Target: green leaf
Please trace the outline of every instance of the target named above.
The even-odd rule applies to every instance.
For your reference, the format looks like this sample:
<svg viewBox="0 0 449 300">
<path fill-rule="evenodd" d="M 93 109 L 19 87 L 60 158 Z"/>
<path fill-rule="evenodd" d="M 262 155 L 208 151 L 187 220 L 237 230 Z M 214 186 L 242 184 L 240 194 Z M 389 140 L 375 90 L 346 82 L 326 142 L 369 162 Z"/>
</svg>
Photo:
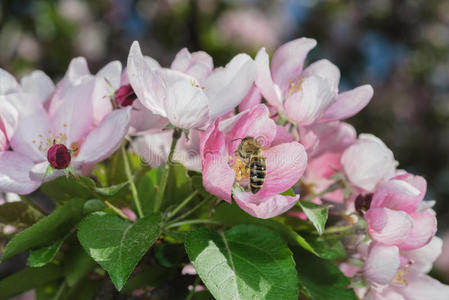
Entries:
<svg viewBox="0 0 449 300">
<path fill-rule="evenodd" d="M 75 179 L 72 175 L 68 177 L 62 176 L 54 180 L 43 184 L 40 189 L 45 192 L 44 193 L 48 195 L 55 201 L 60 203 L 75 198 L 79 198 L 87 200 L 87 199 L 95 197 L 94 196 L 91 189 L 86 185 L 87 183 L 80 182 L 79 179 Z"/>
<path fill-rule="evenodd" d="M 314 254 L 319 255 L 308 242 L 301 236 L 289 227 L 273 219 L 261 219 L 253 217 L 248 214 L 239 208 L 235 203 L 231 205 L 227 203 L 223 203 L 217 208 L 215 213 L 212 218 L 212 219 L 220 222 L 221 224 L 229 226 L 240 224 L 256 224 L 265 226 L 277 232 L 288 242 L 293 244 L 297 244 Z"/>
<path fill-rule="evenodd" d="M 106 207 L 102 201 L 98 199 L 92 199 L 88 200 L 84 203 L 83 210 L 86 215 L 94 212 L 103 210 Z"/>
<path fill-rule="evenodd" d="M 58 291 L 61 282 L 58 278 L 58 280 L 48 283 L 37 288 L 35 288 L 35 300 L 53 300 L 55 295 Z"/>
<path fill-rule="evenodd" d="M 101 195 L 108 196 L 113 196 L 119 192 L 122 188 L 129 184 L 129 182 L 128 181 L 118 184 L 107 187 L 95 187 L 95 192 Z"/>
<path fill-rule="evenodd" d="M 13 274 L 5 278 L 0 281 L 0 299 L 9 299 L 13 297 L 31 289 L 39 287 L 51 282 L 61 277 L 62 277 L 62 273 L 61 268 L 53 264 L 48 265 L 40 268 L 28 268 Z"/>
<path fill-rule="evenodd" d="M 169 175 L 161 209 L 163 210 L 172 205 L 177 204 L 188 196 L 193 192 L 192 185 L 192 180 L 188 174 L 186 168 L 182 165 L 178 163 L 173 163 L 170 168 Z M 149 170 L 138 183 L 137 188 L 143 211 L 145 215 L 153 212 L 154 201 L 156 193 L 159 187 L 163 171 L 161 168 Z"/>
<path fill-rule="evenodd" d="M 348 300 L 357 299 L 352 288 L 347 288 L 350 283 L 349 279 L 342 274 L 338 267 L 335 264 L 328 260 L 321 259 L 296 246 L 293 250 L 299 281 L 302 291 L 310 300 L 326 300 L 330 299 L 337 300 Z"/>
<path fill-rule="evenodd" d="M 286 191 L 282 193 L 281 194 L 281 195 L 288 196 L 294 196 L 296 195 L 292 188 L 291 188 Z"/>
<path fill-rule="evenodd" d="M 129 222 L 115 215 L 98 212 L 88 216 L 80 223 L 78 233 L 78 238 L 84 248 L 89 255 L 108 272 L 111 279 L 118 290 L 121 290 L 133 270 L 142 257 L 156 240 L 160 233 L 161 215 L 151 215 L 143 218 L 134 223 Z"/>
<path fill-rule="evenodd" d="M 40 267 L 45 265 L 53 260 L 58 252 L 64 241 L 64 239 L 62 239 L 48 246 L 43 247 L 36 250 L 31 250 L 27 262 L 28 266 L 33 267 Z"/>
<path fill-rule="evenodd" d="M 64 296 L 63 300 L 76 300 L 81 299 L 85 300 L 92 299 L 99 299 L 95 297 L 95 295 L 99 285 L 101 284 L 101 281 L 89 279 L 90 278 L 84 278 L 83 280 L 79 282 L 76 286 L 70 289 L 68 293 Z"/>
<path fill-rule="evenodd" d="M 122 154 L 121 149 L 117 150 L 108 160 L 108 167 L 106 173 L 109 185 L 116 185 L 121 183 L 127 181 L 127 178 L 124 169 L 124 163 Z M 140 157 L 137 155 L 128 151 L 127 153 L 130 164 L 131 172 L 134 174 L 135 169 L 140 169 L 144 166 L 142 166 Z"/>
<path fill-rule="evenodd" d="M 140 201 L 141 201 L 142 209 L 145 215 L 151 214 L 153 211 L 154 200 L 160 180 L 161 180 L 162 172 L 162 168 L 155 168 L 145 173 L 141 180 L 137 183 L 137 189 Z"/>
<path fill-rule="evenodd" d="M 22 201 L 16 202 L 8 202 L 0 205 L 0 223 L 17 225 L 22 224 L 27 225 L 31 225 L 37 221 L 42 215 L 35 209 L 30 207 L 27 203 Z"/>
<path fill-rule="evenodd" d="M 322 206 L 311 202 L 307 202 L 301 201 L 299 203 L 303 211 L 314 226 L 319 234 L 320 235 L 324 232 L 325 226 L 328 216 L 328 212 L 329 206 Z"/>
<path fill-rule="evenodd" d="M 135 274 L 128 280 L 126 284 L 123 288 L 121 292 L 124 293 L 130 293 L 135 290 L 141 288 L 148 286 L 155 287 L 165 283 L 172 278 L 177 275 L 179 275 L 179 268 L 165 268 L 155 265 L 151 265 L 142 271 Z"/>
<path fill-rule="evenodd" d="M 179 203 L 193 192 L 192 185 L 192 180 L 188 174 L 187 170 L 182 164 L 178 163 L 173 163 L 170 168 L 169 175 L 165 192 L 164 197 L 161 208 L 164 209 L 171 205 Z"/>
<path fill-rule="evenodd" d="M 159 244 L 155 245 L 154 249 L 155 257 L 160 265 L 167 268 L 173 267 L 182 263 L 186 257 L 186 253 L 183 244 L 175 244 L 165 243 L 163 244 Z"/>
<path fill-rule="evenodd" d="M 68 231 L 76 224 L 80 221 L 83 216 L 83 207 L 84 201 L 80 199 L 75 199 L 57 208 L 53 212 L 30 227 L 15 235 L 11 241 L 7 244 L 1 260 L 3 261 L 21 252 L 47 244 L 67 234 Z"/>
<path fill-rule="evenodd" d="M 189 257 L 202 280 L 216 299 L 298 299 L 298 293 L 297 276 L 292 254 L 282 239 L 274 232 L 262 226 L 250 225 L 239 225 L 224 233 L 220 233 L 204 228 L 191 232 L 186 241 L 185 246 Z"/>
<path fill-rule="evenodd" d="M 90 257 L 78 243 L 74 244 L 64 255 L 63 265 L 63 269 L 65 277 L 67 284 L 71 287 L 75 285 L 90 271 L 97 265 L 94 260 Z"/>
<path fill-rule="evenodd" d="M 208 197 L 213 196 L 208 192 L 206 191 L 203 185 L 202 180 L 202 175 L 200 174 L 196 174 L 192 176 L 191 175 L 192 181 L 192 187 L 196 190 L 198 190 L 203 197 Z"/>
<path fill-rule="evenodd" d="M 328 259 L 337 259 L 342 260 L 346 258 L 347 256 L 345 249 L 341 241 L 337 239 L 326 239 L 322 237 L 318 237 L 309 235 L 303 235 L 306 240 L 313 248 L 318 254 L 321 258 Z"/>
<path fill-rule="evenodd" d="M 108 186 L 107 169 L 104 163 L 97 163 L 97 164 L 93 171 L 92 172 L 93 175 L 102 186 Z"/>
</svg>

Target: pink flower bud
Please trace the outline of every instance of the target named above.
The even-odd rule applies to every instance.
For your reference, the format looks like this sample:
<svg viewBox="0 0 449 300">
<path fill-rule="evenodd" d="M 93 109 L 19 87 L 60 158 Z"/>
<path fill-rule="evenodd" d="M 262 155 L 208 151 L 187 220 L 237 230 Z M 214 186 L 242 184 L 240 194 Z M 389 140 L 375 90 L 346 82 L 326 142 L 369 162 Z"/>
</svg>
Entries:
<svg viewBox="0 0 449 300">
<path fill-rule="evenodd" d="M 130 84 L 125 84 L 127 85 L 122 85 L 119 89 L 115 91 L 115 99 L 117 104 L 121 106 L 129 106 L 133 104 L 133 103 L 137 98 L 137 97 L 132 88 Z"/>
<path fill-rule="evenodd" d="M 71 155 L 69 151 L 65 145 L 61 144 L 56 144 L 52 146 L 48 150 L 47 154 L 47 158 L 51 166 L 56 169 L 63 169 L 67 168 L 70 164 L 71 160 Z"/>
</svg>

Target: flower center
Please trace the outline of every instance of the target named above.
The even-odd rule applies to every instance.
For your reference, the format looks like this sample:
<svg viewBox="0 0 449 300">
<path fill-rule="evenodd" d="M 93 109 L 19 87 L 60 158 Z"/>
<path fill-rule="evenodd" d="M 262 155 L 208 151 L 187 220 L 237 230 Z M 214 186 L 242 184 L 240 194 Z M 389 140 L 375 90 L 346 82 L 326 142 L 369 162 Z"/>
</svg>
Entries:
<svg viewBox="0 0 449 300">
<path fill-rule="evenodd" d="M 47 154 L 47 158 L 51 166 L 56 169 L 63 169 L 67 168 L 70 164 L 71 160 L 71 155 L 69 151 L 65 145 L 61 144 L 55 144 L 49 148 Z"/>
<path fill-rule="evenodd" d="M 39 151 L 43 153 L 48 152 L 49 148 L 56 144 L 63 144 L 66 142 L 68 138 L 66 134 L 61 132 L 62 133 L 54 133 L 50 130 L 45 134 L 39 134 L 39 141 L 33 140 L 32 143 L 38 146 Z M 64 128 L 66 128 L 68 124 L 63 124 Z"/>
<path fill-rule="evenodd" d="M 400 270 L 395 274 L 394 280 L 393 278 L 393 283 L 394 283 L 405 286 L 409 284 L 408 283 L 404 278 L 404 271 Z"/>
<path fill-rule="evenodd" d="M 122 85 L 119 89 L 115 91 L 115 100 L 118 105 L 123 107 L 132 105 L 133 103 L 137 98 L 137 97 L 135 93 L 130 84 L 125 84 L 127 85 Z"/>
<path fill-rule="evenodd" d="M 288 97 L 301 90 L 302 89 L 302 85 L 305 79 L 305 78 L 299 76 L 294 80 L 293 81 L 289 80 L 289 87 L 287 93 L 287 95 Z"/>
<path fill-rule="evenodd" d="M 373 195 L 372 192 L 371 194 L 361 195 L 363 194 L 358 195 L 355 201 L 355 208 L 357 212 L 361 215 L 365 215 L 364 214 L 370 207 Z"/>
</svg>

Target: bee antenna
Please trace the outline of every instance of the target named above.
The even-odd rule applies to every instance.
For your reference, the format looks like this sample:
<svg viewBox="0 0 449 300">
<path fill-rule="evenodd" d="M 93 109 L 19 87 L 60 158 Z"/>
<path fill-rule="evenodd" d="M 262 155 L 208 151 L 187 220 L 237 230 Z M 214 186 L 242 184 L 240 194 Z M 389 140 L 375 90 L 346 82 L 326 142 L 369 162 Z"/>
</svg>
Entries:
<svg viewBox="0 0 449 300">
<path fill-rule="evenodd" d="M 230 142 L 233 142 L 237 140 L 242 140 L 244 138 L 236 138 L 238 139 L 234 139 Z"/>
</svg>

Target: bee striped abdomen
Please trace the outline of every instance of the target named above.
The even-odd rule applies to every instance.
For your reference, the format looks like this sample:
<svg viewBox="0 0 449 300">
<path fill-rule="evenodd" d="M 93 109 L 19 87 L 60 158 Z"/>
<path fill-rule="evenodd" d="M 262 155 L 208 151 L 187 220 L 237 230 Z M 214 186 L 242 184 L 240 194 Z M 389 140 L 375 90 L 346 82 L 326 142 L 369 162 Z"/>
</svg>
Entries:
<svg viewBox="0 0 449 300">
<path fill-rule="evenodd" d="M 266 161 L 265 157 L 261 156 L 252 155 L 250 158 L 250 163 L 249 167 L 250 171 L 250 184 L 251 192 L 254 194 L 258 192 L 262 187 L 264 183 L 266 175 Z"/>
</svg>

